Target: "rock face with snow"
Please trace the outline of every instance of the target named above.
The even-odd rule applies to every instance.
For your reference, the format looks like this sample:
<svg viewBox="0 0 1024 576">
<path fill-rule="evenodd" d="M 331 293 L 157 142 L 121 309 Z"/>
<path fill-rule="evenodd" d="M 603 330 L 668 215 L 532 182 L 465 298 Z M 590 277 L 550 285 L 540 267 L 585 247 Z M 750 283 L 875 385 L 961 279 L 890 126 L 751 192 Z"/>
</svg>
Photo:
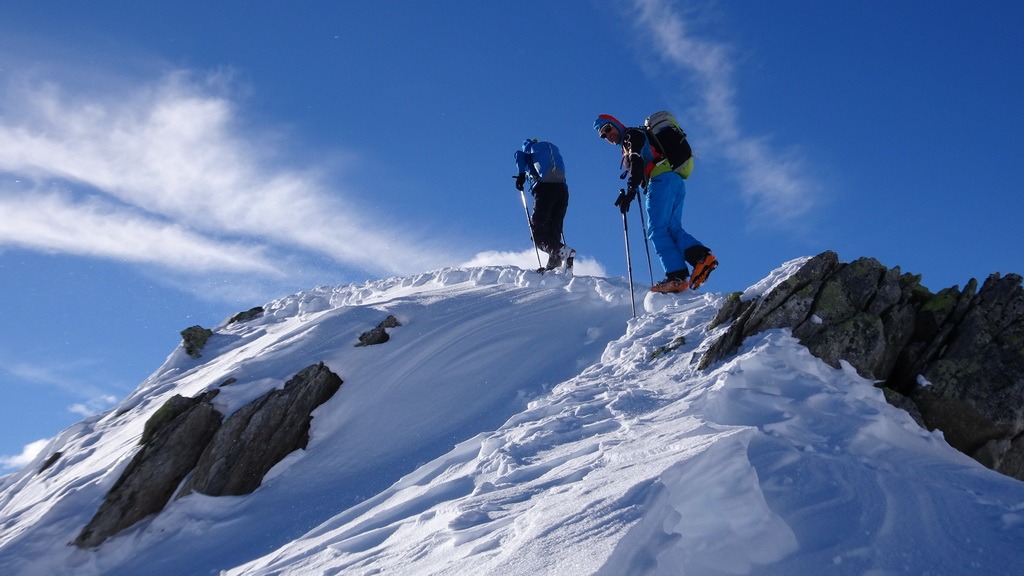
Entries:
<svg viewBox="0 0 1024 576">
<path fill-rule="evenodd" d="M 321 363 L 302 370 L 280 390 L 273 390 L 244 406 L 230 416 L 216 432 L 199 459 L 194 472 L 182 489 L 183 496 L 193 492 L 214 496 L 249 494 L 260 486 L 263 476 L 288 454 L 307 446 L 312 411 L 333 396 L 343 383 L 339 376 Z"/>
<path fill-rule="evenodd" d="M 230 318 L 227 323 L 229 325 L 238 322 L 246 322 L 260 317 L 264 312 L 264 308 L 261 306 L 256 306 L 246 311 L 240 312 Z"/>
<path fill-rule="evenodd" d="M 85 548 L 97 546 L 108 538 L 142 519 L 163 509 L 182 480 L 195 466 L 204 448 L 220 425 L 223 417 L 210 403 L 219 391 L 213 390 L 194 398 L 187 398 L 177 395 L 168 400 L 147 422 L 140 443 L 142 447 L 107 494 L 96 514 L 75 540 L 77 546 Z"/>
<path fill-rule="evenodd" d="M 1019 274 L 991 275 L 979 290 L 973 278 L 961 292 L 956 286 L 933 294 L 919 284 L 921 278 L 885 267 L 873 259 L 862 258 L 850 263 L 840 263 L 835 252 L 826 252 L 808 260 L 798 272 L 762 296 L 745 302 L 735 294 L 722 308 L 713 325 L 733 322 L 728 331 L 711 346 L 699 363 L 702 368 L 733 353 L 747 336 L 775 328 L 788 328 L 816 356 L 837 368 L 841 359 L 850 363 L 861 375 L 884 382 L 894 404 L 907 407 L 927 428 L 942 430 L 950 444 L 997 471 L 1024 480 L 1024 440 L 1019 437 L 1024 429 L 1024 295 Z"/>
<path fill-rule="evenodd" d="M 177 395 L 168 400 L 147 422 L 140 443 L 142 447 L 106 496 L 99 510 L 75 541 L 76 546 L 87 548 L 97 546 L 109 537 L 162 510 L 186 476 L 192 473 L 178 497 L 194 492 L 213 496 L 249 494 L 257 488 L 268 471 L 290 453 L 306 447 L 312 411 L 333 396 L 342 383 L 340 378 L 321 363 L 302 370 L 279 390 L 272 390 L 243 406 L 223 421 L 223 416 L 211 403 L 221 390 L 215 389 L 190 399 Z"/>
<path fill-rule="evenodd" d="M 181 331 L 181 335 L 183 339 L 182 344 L 185 350 L 186 354 L 194 358 L 200 358 L 202 350 L 213 333 L 210 329 L 195 325 Z"/>
<path fill-rule="evenodd" d="M 385 329 L 389 328 L 393 328 L 401 325 L 397 319 L 391 314 L 387 318 L 371 330 L 363 333 L 359 337 L 359 342 L 354 346 L 358 347 L 381 344 L 386 342 L 391 338 Z"/>
</svg>

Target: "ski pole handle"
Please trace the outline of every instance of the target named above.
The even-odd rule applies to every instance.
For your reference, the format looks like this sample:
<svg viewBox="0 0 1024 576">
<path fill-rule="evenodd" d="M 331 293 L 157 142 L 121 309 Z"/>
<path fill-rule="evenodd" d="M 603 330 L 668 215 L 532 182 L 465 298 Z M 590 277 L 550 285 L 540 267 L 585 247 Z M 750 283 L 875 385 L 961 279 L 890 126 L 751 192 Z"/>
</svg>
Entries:
<svg viewBox="0 0 1024 576">
<path fill-rule="evenodd" d="M 620 192 L 615 202 L 615 206 L 619 207 L 621 213 L 625 214 L 629 211 L 629 207 L 632 200 L 635 195 L 633 194 L 626 194 L 625 190 L 621 189 L 620 188 Z"/>
</svg>

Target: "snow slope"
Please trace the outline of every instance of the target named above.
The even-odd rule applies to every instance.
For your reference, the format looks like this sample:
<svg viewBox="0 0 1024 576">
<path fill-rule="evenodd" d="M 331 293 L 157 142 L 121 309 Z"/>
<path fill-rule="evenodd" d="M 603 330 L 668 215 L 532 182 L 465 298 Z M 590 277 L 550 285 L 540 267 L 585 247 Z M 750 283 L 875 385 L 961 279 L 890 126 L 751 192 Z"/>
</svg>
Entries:
<svg viewBox="0 0 1024 576">
<path fill-rule="evenodd" d="M 629 289 L 622 280 L 533 274 L 513 268 L 454 269 L 355 286 L 320 288 L 271 303 L 261 320 L 220 327 L 198 361 L 177 351 L 118 408 L 63 432 L 26 470 L 4 478 L 0 498 L 0 562 L 5 574 L 512 574 L 1022 574 L 1024 567 L 1018 550 L 1024 538 L 1024 483 L 991 472 L 948 446 L 939 435 L 922 430 L 849 367 L 837 371 L 814 358 L 783 330 L 750 337 L 735 357 L 704 372 L 694 369 L 695 359 L 723 328 L 707 332 L 723 294 L 646 295 L 643 316 L 629 322 Z M 314 413 L 310 445 L 275 467 L 255 494 L 214 498 L 195 494 L 171 503 L 163 512 L 88 552 L 68 547 L 132 455 L 147 417 L 174 393 L 192 396 L 229 378 L 238 379 L 216 399 L 228 410 L 285 381 L 299 369 L 322 360 L 346 381 L 337 395 Z M 357 336 L 391 313 L 402 322 L 385 345 L 354 349 Z M 766 291 L 800 265 L 794 260 L 746 292 L 748 297 Z M 54 466 L 37 475 L 41 462 L 58 450 L 64 453 Z"/>
</svg>

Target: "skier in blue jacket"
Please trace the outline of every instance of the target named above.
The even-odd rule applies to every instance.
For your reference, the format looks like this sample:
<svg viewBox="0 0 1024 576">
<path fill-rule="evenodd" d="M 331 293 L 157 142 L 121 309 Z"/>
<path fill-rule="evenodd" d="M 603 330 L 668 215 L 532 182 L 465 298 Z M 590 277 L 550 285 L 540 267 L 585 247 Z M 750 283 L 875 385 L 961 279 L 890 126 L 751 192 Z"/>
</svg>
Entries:
<svg viewBox="0 0 1024 576">
<path fill-rule="evenodd" d="M 575 251 L 562 243 L 563 223 L 568 204 L 569 192 L 565 175 L 565 166 L 557 146 L 549 142 L 528 138 L 514 155 L 517 169 L 516 188 L 522 192 L 528 180 L 531 193 L 534 198 L 534 208 L 531 221 L 534 242 L 538 248 L 548 254 L 549 258 L 545 269 L 549 270 L 570 265 Z"/>
<path fill-rule="evenodd" d="M 648 238 L 652 243 L 666 272 L 666 278 L 650 288 L 655 292 L 670 293 L 699 288 L 719 263 L 711 251 L 685 230 L 681 223 L 685 191 L 683 178 L 666 164 L 657 162 L 658 156 L 649 143 L 644 128 L 628 128 L 613 116 L 602 114 L 595 120 L 594 127 L 601 138 L 622 148 L 622 165 L 628 173 L 627 192 L 619 197 L 616 204 L 624 214 L 641 187 L 646 187 L 645 207 L 649 216 Z M 687 267 L 688 262 L 693 268 L 692 276 Z"/>
</svg>

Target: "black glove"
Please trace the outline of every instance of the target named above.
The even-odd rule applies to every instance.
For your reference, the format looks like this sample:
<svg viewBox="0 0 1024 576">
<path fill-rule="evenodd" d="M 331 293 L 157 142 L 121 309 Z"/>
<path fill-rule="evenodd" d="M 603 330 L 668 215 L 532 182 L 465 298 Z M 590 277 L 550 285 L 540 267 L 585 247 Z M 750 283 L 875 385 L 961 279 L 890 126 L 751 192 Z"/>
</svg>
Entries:
<svg viewBox="0 0 1024 576">
<path fill-rule="evenodd" d="M 520 173 L 515 177 L 516 179 L 515 186 L 518 191 L 524 191 L 524 185 L 526 178 L 525 173 Z"/>
<path fill-rule="evenodd" d="M 624 190 L 620 190 L 620 193 L 614 205 L 619 207 L 621 213 L 625 214 L 629 211 L 629 207 L 631 203 L 636 196 L 637 192 L 635 187 L 630 187 L 628 193 Z"/>
</svg>

